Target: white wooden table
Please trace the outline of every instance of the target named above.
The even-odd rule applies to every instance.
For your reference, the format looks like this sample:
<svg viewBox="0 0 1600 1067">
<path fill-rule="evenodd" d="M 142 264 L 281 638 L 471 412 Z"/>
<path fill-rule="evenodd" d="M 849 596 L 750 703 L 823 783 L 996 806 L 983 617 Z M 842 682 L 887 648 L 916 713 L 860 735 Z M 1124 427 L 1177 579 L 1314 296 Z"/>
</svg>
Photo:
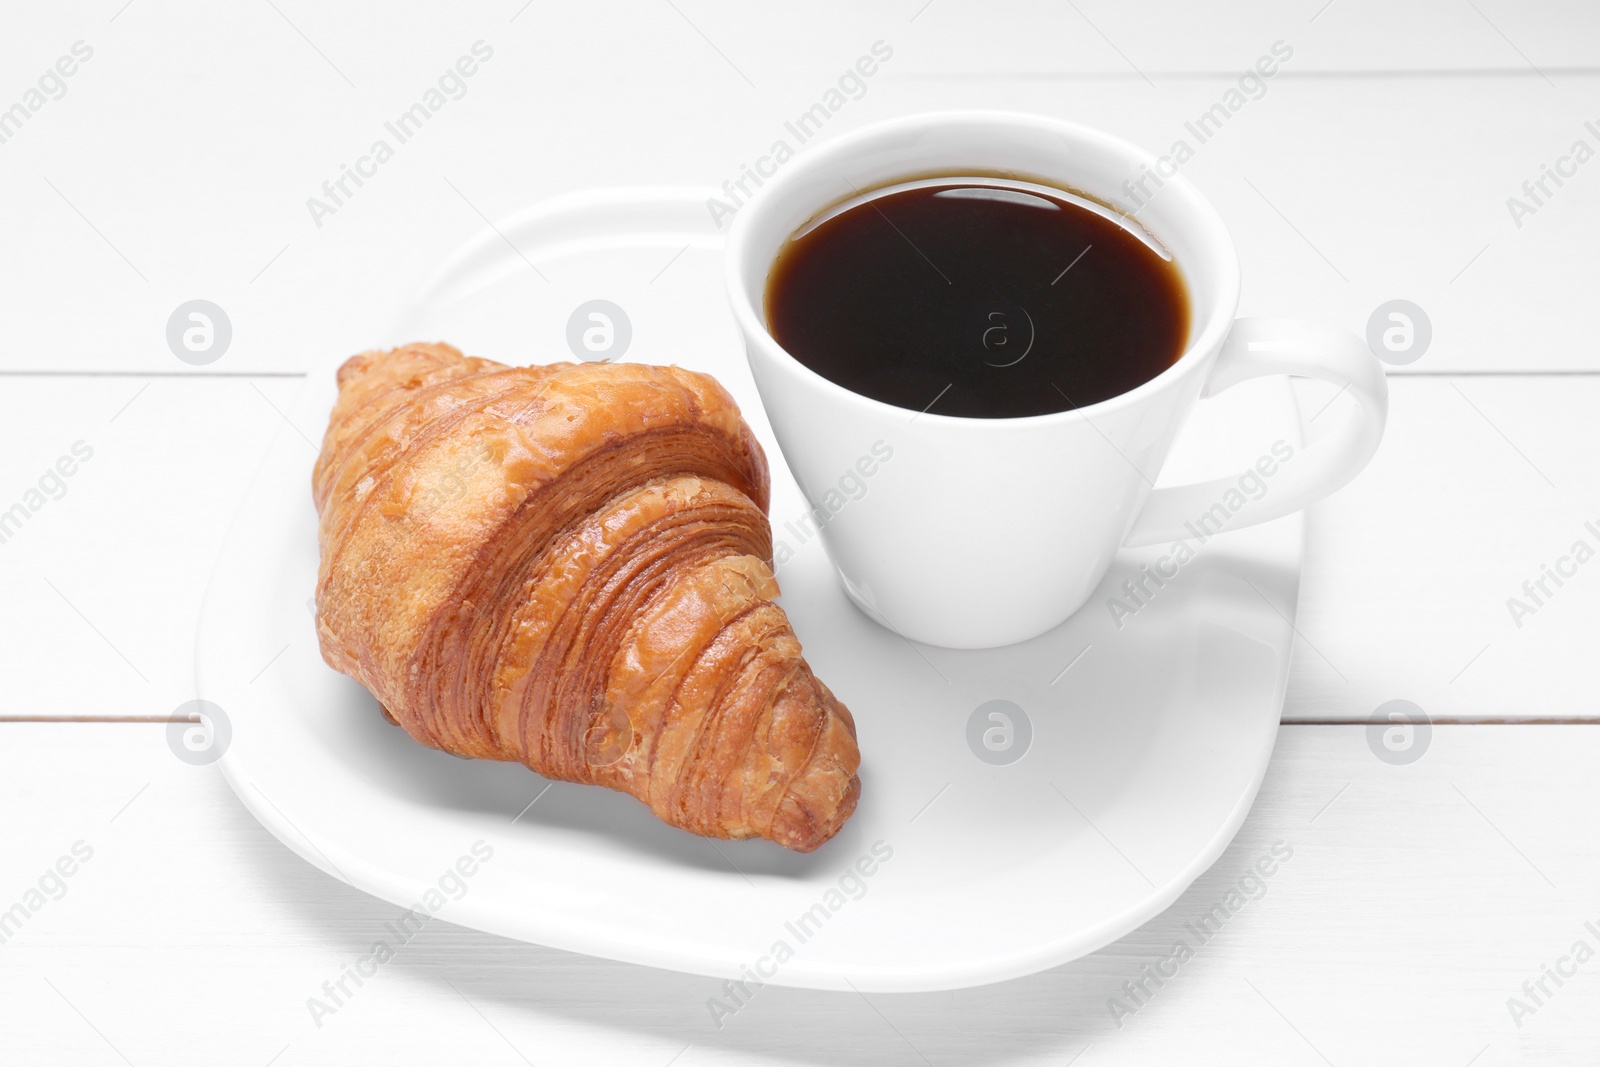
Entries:
<svg viewBox="0 0 1600 1067">
<path fill-rule="evenodd" d="M 1600 528 L 1600 355 L 1590 318 L 1600 286 L 1600 162 L 1573 155 L 1600 151 L 1600 9 L 1579 0 L 1230 0 L 1219 4 L 922 0 L 761 8 L 709 0 L 637 0 L 600 10 L 535 3 L 323 5 L 103 0 L 69 7 L 11 5 L 0 24 L 0 109 L 0 198 L 0 512 L 23 502 L 29 517 L 0 544 L 0 912 L 24 902 L 29 918 L 0 943 L 0 1062 L 22 1064 L 640 1063 L 1431 1063 L 1600 1063 L 1600 894 L 1600 563 L 1578 565 L 1519 621 L 1506 603 Z M 1375 307 L 1401 297 L 1425 309 L 1434 337 L 1423 359 L 1393 371 L 1390 433 L 1370 470 L 1312 514 L 1284 729 L 1259 802 L 1229 852 L 1166 915 L 1096 955 L 1030 978 L 958 993 L 866 997 L 770 989 L 719 1029 L 705 1006 L 718 982 L 554 952 L 435 923 L 333 1016 L 314 1023 L 305 1002 L 365 950 L 394 909 L 318 874 L 257 826 L 214 771 L 174 760 L 163 723 L 192 694 L 192 633 L 207 572 L 238 500 L 309 364 L 362 346 L 445 253 L 484 224 L 539 198 L 603 184 L 717 184 L 735 177 L 879 40 L 894 54 L 828 122 L 828 135 L 892 114 L 946 106 L 1008 106 L 1073 117 L 1164 151 L 1278 41 L 1293 52 L 1184 166 L 1230 221 L 1245 265 L 1244 313 L 1305 314 L 1363 331 Z M 493 52 L 424 128 L 320 221 L 306 205 L 478 40 Z M 1134 997 L 1126 990 L 1277 841 L 1294 856 L 1173 978 Z M 225 308 L 235 335 L 223 359 L 198 368 L 175 359 L 164 334 L 172 309 L 197 297 Z M 1436 724 L 1422 758 L 1393 766 L 1368 747 L 1367 717 L 1388 699 L 1415 701 Z"/>
</svg>

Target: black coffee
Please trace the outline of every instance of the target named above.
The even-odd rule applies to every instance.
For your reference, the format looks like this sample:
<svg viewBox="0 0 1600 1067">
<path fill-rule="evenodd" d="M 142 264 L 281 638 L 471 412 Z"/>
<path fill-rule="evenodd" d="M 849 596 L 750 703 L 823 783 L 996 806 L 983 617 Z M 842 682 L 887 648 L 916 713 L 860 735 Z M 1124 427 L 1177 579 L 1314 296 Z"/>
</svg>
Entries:
<svg viewBox="0 0 1600 1067">
<path fill-rule="evenodd" d="M 911 410 L 955 416 L 1001 418 L 1048 414 L 1098 402 L 1129 391 L 1169 368 L 1185 348 L 1190 314 L 1186 291 L 1176 266 L 1120 223 L 1058 194 L 953 177 L 946 183 L 888 192 L 842 211 L 785 242 L 769 275 L 764 304 L 770 331 L 783 348 L 811 369 L 854 392 Z"/>
</svg>

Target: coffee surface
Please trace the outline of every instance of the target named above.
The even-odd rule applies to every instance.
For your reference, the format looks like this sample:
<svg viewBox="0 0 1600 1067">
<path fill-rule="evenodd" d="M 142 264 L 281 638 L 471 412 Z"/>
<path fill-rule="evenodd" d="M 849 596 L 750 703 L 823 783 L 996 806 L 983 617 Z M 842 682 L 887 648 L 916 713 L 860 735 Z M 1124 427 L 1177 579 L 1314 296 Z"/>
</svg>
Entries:
<svg viewBox="0 0 1600 1067">
<path fill-rule="evenodd" d="M 1188 296 L 1177 267 L 1124 225 L 1061 195 L 954 177 L 945 183 L 884 192 L 801 231 L 783 245 L 768 278 L 764 304 L 769 328 L 781 347 L 809 368 L 854 392 L 916 412 L 983 418 L 1022 417 L 1069 410 L 1120 395 L 1159 375 L 1183 353 L 1189 326 Z"/>
</svg>

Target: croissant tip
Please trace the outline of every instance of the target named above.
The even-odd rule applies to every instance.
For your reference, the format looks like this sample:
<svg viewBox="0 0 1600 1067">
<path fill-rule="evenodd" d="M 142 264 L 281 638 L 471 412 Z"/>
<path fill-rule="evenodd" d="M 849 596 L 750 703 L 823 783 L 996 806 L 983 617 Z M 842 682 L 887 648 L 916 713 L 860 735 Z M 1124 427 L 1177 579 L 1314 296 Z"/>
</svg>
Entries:
<svg viewBox="0 0 1600 1067">
<path fill-rule="evenodd" d="M 861 786 L 859 776 L 852 775 L 837 803 L 821 812 L 813 805 L 808 805 L 791 794 L 780 804 L 769 833 L 771 839 L 782 846 L 801 853 L 813 852 L 833 838 L 854 813 L 860 796 Z"/>
</svg>

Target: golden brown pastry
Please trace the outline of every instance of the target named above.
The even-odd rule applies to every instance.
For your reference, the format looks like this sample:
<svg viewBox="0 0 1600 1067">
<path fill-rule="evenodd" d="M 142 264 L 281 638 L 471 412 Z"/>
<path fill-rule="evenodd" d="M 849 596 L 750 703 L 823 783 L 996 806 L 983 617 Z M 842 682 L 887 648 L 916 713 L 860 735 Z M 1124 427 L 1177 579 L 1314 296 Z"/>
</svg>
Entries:
<svg viewBox="0 0 1600 1067">
<path fill-rule="evenodd" d="M 674 826 L 716 838 L 762 837 L 808 852 L 835 835 L 857 803 L 859 758 L 852 715 L 811 672 L 785 615 L 774 599 L 766 458 L 731 398 L 713 378 L 677 368 L 622 364 L 561 364 L 516 368 L 465 356 L 446 344 L 416 344 L 354 356 L 338 371 L 339 392 L 313 478 L 322 557 L 316 598 L 320 645 L 326 662 L 364 684 L 413 739 L 458 755 L 521 762 L 545 776 L 626 791 Z"/>
</svg>

